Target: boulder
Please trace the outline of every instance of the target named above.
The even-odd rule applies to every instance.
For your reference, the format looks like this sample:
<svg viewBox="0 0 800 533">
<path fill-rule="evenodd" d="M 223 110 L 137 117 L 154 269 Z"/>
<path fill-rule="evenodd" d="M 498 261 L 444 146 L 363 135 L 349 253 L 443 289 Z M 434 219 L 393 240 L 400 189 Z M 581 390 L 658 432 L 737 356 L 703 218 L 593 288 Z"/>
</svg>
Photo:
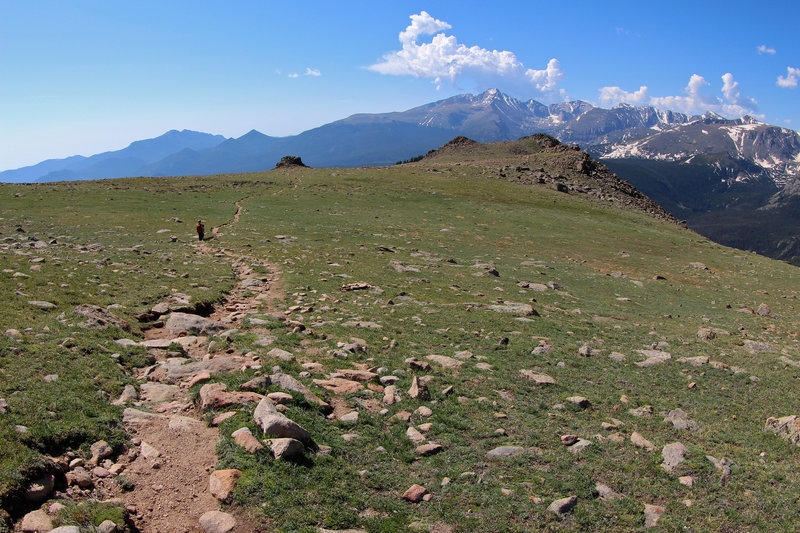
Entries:
<svg viewBox="0 0 800 533">
<path fill-rule="evenodd" d="M 273 404 L 265 398 L 260 401 L 256 408 L 253 416 L 255 421 L 267 436 L 291 438 L 304 442 L 310 442 L 311 438 L 310 433 L 305 429 L 281 413 L 278 412 Z"/>
<path fill-rule="evenodd" d="M 274 438 L 269 440 L 269 446 L 276 460 L 290 460 L 303 456 L 305 452 L 305 446 L 299 440 L 292 438 Z"/>
<path fill-rule="evenodd" d="M 242 427 L 231 434 L 235 443 L 245 449 L 249 453 L 253 454 L 264 448 L 260 441 L 255 437 L 247 427 Z"/>
<path fill-rule="evenodd" d="M 232 405 L 236 405 L 246 403 L 254 403 L 260 401 L 265 397 L 257 393 L 249 392 L 227 391 L 227 385 L 220 383 L 209 383 L 202 386 L 200 390 L 201 406 L 202 410 L 212 409 L 216 409 Z"/>
<path fill-rule="evenodd" d="M 44 510 L 37 510 L 26 514 L 23 518 L 20 524 L 20 530 L 25 533 L 49 533 L 53 528 L 53 524 L 51 519 Z"/>
</svg>

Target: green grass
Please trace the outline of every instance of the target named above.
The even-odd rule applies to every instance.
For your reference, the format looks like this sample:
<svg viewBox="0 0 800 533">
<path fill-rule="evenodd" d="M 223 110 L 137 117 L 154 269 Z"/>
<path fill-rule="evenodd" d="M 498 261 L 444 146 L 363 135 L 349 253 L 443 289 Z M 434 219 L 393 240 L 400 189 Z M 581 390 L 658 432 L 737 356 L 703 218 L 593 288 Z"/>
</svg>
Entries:
<svg viewBox="0 0 800 533">
<path fill-rule="evenodd" d="M 443 522 L 465 531 L 569 531 L 637 530 L 644 526 L 643 503 L 665 505 L 662 523 L 668 530 L 796 530 L 800 449 L 762 431 L 766 417 L 798 414 L 794 392 L 799 371 L 777 362 L 781 352 L 797 359 L 799 272 L 793 266 L 723 247 L 652 217 L 547 189 L 484 178 L 486 168 L 452 163 L 433 173 L 423 164 L 374 169 L 293 169 L 243 175 L 1 187 L 0 242 L 25 245 L 26 236 L 78 245 L 101 243 L 101 253 L 54 245 L 38 251 L 22 247 L 2 251 L 3 293 L 11 295 L 0 304 L 0 329 L 19 328 L 22 341 L 2 337 L 0 396 L 9 402 L 9 413 L 0 417 L 0 494 L 20 485 L 27 463 L 42 455 L 86 445 L 102 437 L 121 445 L 120 411 L 108 404 L 129 381 L 124 367 L 137 359 L 114 347 L 113 338 L 135 335 L 137 315 L 174 289 L 212 303 L 232 286 L 230 266 L 223 258 L 196 255 L 192 243 L 192 220 L 203 218 L 208 229 L 230 221 L 240 199 L 245 209 L 238 224 L 224 227 L 210 245 L 274 262 L 283 271 L 281 312 L 296 304 L 312 312 L 287 316 L 304 322 L 314 334 L 291 334 L 282 322 L 267 326 L 279 341 L 301 359 L 321 362 L 327 371 L 350 367 L 353 361 L 389 368 L 406 392 L 414 374 L 403 361 L 430 354 L 450 355 L 468 349 L 492 366 L 489 372 L 469 360 L 458 371 L 443 370 L 433 363 L 430 403 L 405 398 L 389 413 L 430 405 L 434 413 L 429 437 L 446 448 L 434 457 L 417 458 L 405 435 L 406 425 L 360 408 L 360 421 L 354 427 L 326 420 L 316 407 L 295 404 L 286 415 L 307 428 L 317 443 L 334 448 L 331 454 L 298 464 L 276 462 L 265 452 L 250 456 L 225 438 L 218 447 L 220 467 L 244 470 L 236 501 L 255 507 L 279 531 L 364 527 L 369 531 L 406 531 L 412 522 Z M 134 332 L 82 330 L 70 309 L 81 303 L 126 307 L 115 312 L 132 323 Z M 662 471 L 660 448 L 673 441 L 684 442 L 691 453 L 681 472 L 697 477 L 693 489 Z M 541 316 L 519 321 L 481 306 L 499 301 L 530 303 Z M 665 340 L 674 359 L 646 370 L 635 351 Z M 678 432 L 662 422 L 663 412 L 680 407 L 702 426 L 699 432 Z M 542 455 L 487 460 L 485 453 L 497 445 L 540 447 Z M 560 523 L 545 509 L 553 499 L 575 494 L 580 499 L 574 513 Z M 367 354 L 328 358 L 336 343 L 359 337 L 368 342 Z M 622 444 L 599 442 L 600 424 L 614 416 L 624 422 Z M 729 370 L 679 364 L 675 359 L 700 355 L 743 368 L 738 375 Z M 520 377 L 519 369 L 539 369 L 558 380 L 555 386 L 536 388 Z M 728 482 L 720 485 L 719 474 L 704 455 L 731 458 L 738 465 Z M 427 486 L 433 500 L 413 506 L 399 497 L 413 482 Z M 560 444 L 559 435 L 574 433 L 595 443 L 577 457 Z M 745 339 L 769 341 L 778 352 L 751 355 L 741 346 Z M 599 480 L 625 494 L 620 500 L 601 502 L 593 489 Z M 653 442 L 658 449 L 650 454 L 629 444 L 627 437 L 636 430 Z M 728 330 L 732 335 L 701 342 L 695 332 L 706 325 Z M 239 414 L 222 425 L 224 435 L 246 424 L 260 434 L 249 417 Z M 591 399 L 592 409 L 557 408 L 576 393 Z M 558 282 L 560 291 L 533 292 L 517 284 Z M 644 420 L 629 415 L 628 408 L 652 404 L 656 415 Z M 774 316 L 763 317 L 738 311 L 768 303 Z M 29 307 L 27 299 L 49 300 L 58 306 L 51 312 Z M 238 349 L 251 349 L 254 338 L 246 332 L 231 341 Z M 252 377 L 252 371 L 219 378 L 234 387 Z M 343 292 L 341 286 L 361 280 L 377 290 Z M 530 351 L 545 337 L 555 350 L 544 357 Z M 602 352 L 598 357 L 578 357 L 577 349 L 586 342 Z M 349 320 L 377 321 L 380 330 L 343 326 Z M 122 353 L 123 368 L 98 346 Z M 371 398 L 369 391 L 350 396 L 350 406 Z M 29 270 L 33 256 L 45 258 L 40 271 Z M 475 264 L 492 264 L 500 276 L 491 276 Z M 300 364 L 280 364 L 285 371 L 297 376 Z M 29 426 L 29 437 L 14 432 L 15 423 Z M 618 350 L 628 358 L 616 363 L 607 354 Z M 396 272 L 393 260 L 417 271 Z M 41 379 L 50 372 L 60 374 L 53 384 Z M 452 384 L 454 393 L 446 398 L 439 391 Z M 703 261 L 710 270 L 698 270 L 689 265 Z M 58 346 L 62 339 L 72 337 L 75 345 Z M 140 245 L 140 254 L 118 250 Z M 349 443 L 342 433 L 360 434 Z"/>
</svg>

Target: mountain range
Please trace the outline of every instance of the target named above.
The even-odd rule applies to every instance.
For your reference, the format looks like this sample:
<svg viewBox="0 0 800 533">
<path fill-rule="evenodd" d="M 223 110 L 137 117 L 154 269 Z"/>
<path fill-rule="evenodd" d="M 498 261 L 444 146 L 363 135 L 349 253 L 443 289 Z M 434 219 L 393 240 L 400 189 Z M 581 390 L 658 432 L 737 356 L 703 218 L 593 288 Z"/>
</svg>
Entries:
<svg viewBox="0 0 800 533">
<path fill-rule="evenodd" d="M 286 154 L 299 155 L 311 167 L 341 167 L 385 165 L 419 156 L 459 135 L 483 142 L 509 141 L 538 132 L 547 133 L 565 143 L 578 144 L 697 231 L 721 243 L 800 263 L 800 134 L 792 130 L 761 123 L 749 116 L 729 121 L 715 114 L 693 115 L 623 104 L 608 110 L 579 100 L 548 105 L 533 100 L 521 101 L 492 88 L 478 95 L 460 95 L 400 112 L 355 115 L 292 136 L 274 137 L 253 130 L 237 139 L 191 131 L 170 131 L 159 137 L 135 142 L 125 149 L 90 156 L 45 161 L 34 166 L 0 172 L 0 181 L 49 181 L 140 176 L 200 175 L 270 170 Z"/>
</svg>

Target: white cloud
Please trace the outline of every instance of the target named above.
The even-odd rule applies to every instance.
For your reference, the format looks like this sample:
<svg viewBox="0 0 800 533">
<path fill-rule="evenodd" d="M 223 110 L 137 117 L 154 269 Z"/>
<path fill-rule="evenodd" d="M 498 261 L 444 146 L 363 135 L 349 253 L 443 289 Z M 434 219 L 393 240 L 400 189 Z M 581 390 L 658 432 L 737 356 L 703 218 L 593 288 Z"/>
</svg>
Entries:
<svg viewBox="0 0 800 533">
<path fill-rule="evenodd" d="M 738 84 L 731 73 L 727 73 L 721 77 L 723 82 L 722 91 L 724 99 L 716 96 L 706 90 L 710 85 L 701 75 L 693 74 L 684 90 L 682 95 L 668 96 L 651 96 L 647 86 L 641 86 L 637 91 L 631 92 L 626 91 L 619 87 L 601 87 L 599 99 L 602 104 L 611 106 L 623 103 L 627 103 L 639 106 L 648 105 L 659 108 L 672 110 L 690 114 L 699 114 L 710 110 L 725 116 L 741 116 L 748 113 L 753 114 L 758 105 L 755 99 L 742 95 Z"/>
<path fill-rule="evenodd" d="M 636 92 L 629 92 L 625 91 L 619 87 L 604 87 L 600 88 L 600 95 L 599 100 L 603 105 L 614 106 L 623 103 L 627 103 L 639 106 L 647 105 L 650 103 L 650 99 L 648 87 L 642 86 Z"/>
<path fill-rule="evenodd" d="M 797 88 L 798 84 L 800 80 L 800 69 L 792 67 L 787 67 L 787 77 L 778 76 L 776 83 L 779 87 L 788 88 Z"/>
<path fill-rule="evenodd" d="M 757 50 L 759 54 L 768 54 L 772 55 L 776 54 L 776 50 L 775 49 L 762 44 L 757 47 Z"/>
<path fill-rule="evenodd" d="M 317 77 L 322 75 L 320 71 L 320 70 L 307 67 L 305 72 L 305 76 L 313 76 Z"/>
<path fill-rule="evenodd" d="M 426 12 L 410 16 L 411 24 L 398 35 L 403 49 L 385 54 L 381 62 L 368 66 L 369 70 L 388 75 L 408 75 L 416 77 L 433 79 L 439 88 L 444 79 L 455 85 L 457 80 L 462 77 L 488 82 L 500 78 L 513 82 L 523 82 L 527 88 L 532 85 L 544 95 L 564 95 L 563 90 L 558 89 L 558 83 L 563 79 L 564 74 L 557 59 L 551 59 L 543 70 L 526 69 L 522 62 L 510 51 L 487 50 L 478 46 L 469 47 L 458 42 L 456 37 L 443 33 L 452 27 L 447 22 L 436 19 Z M 433 35 L 430 42 L 417 42 L 423 35 Z"/>
<path fill-rule="evenodd" d="M 287 77 L 292 78 L 298 78 L 300 75 L 297 73 L 291 73 L 287 75 L 289 76 Z"/>
<path fill-rule="evenodd" d="M 722 91 L 725 97 L 731 104 L 741 106 L 749 110 L 755 110 L 758 108 L 758 104 L 756 100 L 750 97 L 743 96 L 740 91 L 738 82 L 734 80 L 734 76 L 731 73 L 727 73 L 722 76 L 723 84 Z"/>
</svg>

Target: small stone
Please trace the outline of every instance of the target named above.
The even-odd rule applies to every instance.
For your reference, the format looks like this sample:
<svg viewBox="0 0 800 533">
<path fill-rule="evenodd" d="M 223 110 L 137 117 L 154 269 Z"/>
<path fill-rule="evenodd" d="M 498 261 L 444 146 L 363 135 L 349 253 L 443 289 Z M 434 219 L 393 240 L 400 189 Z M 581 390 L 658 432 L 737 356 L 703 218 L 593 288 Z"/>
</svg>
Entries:
<svg viewBox="0 0 800 533">
<path fill-rule="evenodd" d="M 212 495 L 217 499 L 224 502 L 229 500 L 238 483 L 238 481 L 242 474 L 241 470 L 235 469 L 227 469 L 223 470 L 217 470 L 212 473 L 209 478 L 209 489 Z"/>
<path fill-rule="evenodd" d="M 425 437 L 414 427 L 412 426 L 407 429 L 406 434 L 407 438 L 413 443 L 418 444 L 425 441 Z"/>
<path fill-rule="evenodd" d="M 338 418 L 339 421 L 344 423 L 353 424 L 357 422 L 359 417 L 358 411 L 350 411 L 348 414 L 343 415 Z"/>
<path fill-rule="evenodd" d="M 568 434 L 570 435 L 565 435 L 561 436 L 561 441 L 564 446 L 571 446 L 578 442 L 579 438 L 577 435 L 576 435 Z"/>
<path fill-rule="evenodd" d="M 104 520 L 101 524 L 97 526 L 97 533 L 118 533 L 119 529 L 117 525 L 113 521 L 109 520 Z"/>
<path fill-rule="evenodd" d="M 432 410 L 429 407 L 425 406 L 419 406 L 413 413 L 417 415 L 424 418 L 431 417 L 433 414 Z"/>
<path fill-rule="evenodd" d="M 520 374 L 525 377 L 529 380 L 535 385 L 548 385 L 555 384 L 556 380 L 550 376 L 546 374 L 535 372 L 528 370 L 522 369 L 524 370 L 520 370 Z"/>
<path fill-rule="evenodd" d="M 408 392 L 408 396 L 413 399 L 430 400 L 430 393 L 426 385 L 422 383 L 416 375 L 412 379 L 412 384 Z"/>
<path fill-rule="evenodd" d="M 652 406 L 648 405 L 644 405 L 635 409 L 630 409 L 629 412 L 633 416 L 641 418 L 650 418 L 653 414 L 653 410 Z M 622 403 L 627 403 L 626 401 Z"/>
<path fill-rule="evenodd" d="M 568 449 L 571 453 L 576 454 L 580 453 L 588 447 L 592 445 L 591 441 L 585 439 L 579 438 L 574 444 L 568 447 Z"/>
<path fill-rule="evenodd" d="M 688 487 L 692 487 L 694 484 L 694 477 L 690 476 L 680 476 L 678 480 L 680 484 Z"/>
<path fill-rule="evenodd" d="M 615 491 L 611 488 L 603 483 L 597 482 L 594 488 L 597 490 L 599 498 L 603 501 L 610 501 L 624 497 L 621 493 Z"/>
<path fill-rule="evenodd" d="M 638 432 L 633 432 L 629 440 L 635 445 L 639 447 L 644 448 L 649 451 L 653 451 L 655 448 L 654 444 L 645 438 Z"/>
<path fill-rule="evenodd" d="M 204 513 L 200 518 L 199 522 L 205 533 L 227 533 L 234 529 L 236 525 L 236 521 L 234 517 L 227 513 L 215 510 Z"/>
<path fill-rule="evenodd" d="M 148 443 L 143 441 L 141 442 L 140 449 L 140 453 L 144 458 L 150 460 L 154 460 L 162 454 L 158 450 Z"/>
<path fill-rule="evenodd" d="M 689 452 L 687 448 L 680 442 L 676 442 L 664 446 L 662 451 L 663 461 L 661 465 L 664 470 L 670 473 L 674 471 L 675 467 L 684 462 L 686 456 Z"/>
<path fill-rule="evenodd" d="M 573 510 L 576 505 L 578 500 L 577 496 L 571 496 L 553 501 L 547 508 L 548 511 L 555 514 L 558 518 L 562 518 Z"/>
<path fill-rule="evenodd" d="M 430 443 L 428 444 L 420 445 L 414 450 L 418 455 L 425 456 L 433 455 L 443 450 L 443 448 L 440 444 Z"/>
<path fill-rule="evenodd" d="M 768 316 L 771 314 L 771 310 L 767 304 L 763 303 L 761 304 L 760 304 L 756 312 L 757 315 L 762 316 Z"/>
<path fill-rule="evenodd" d="M 574 404 L 583 409 L 591 407 L 591 402 L 587 398 L 580 396 L 572 396 L 567 398 L 565 400 Z"/>
<path fill-rule="evenodd" d="M 263 444 L 255 437 L 247 427 L 242 427 L 231 434 L 235 443 L 245 449 L 248 453 L 253 454 L 264 448 Z"/>
<path fill-rule="evenodd" d="M 645 527 L 656 527 L 659 520 L 665 510 L 665 507 L 656 505 L 645 504 L 644 515 L 645 513 Z"/>
<path fill-rule="evenodd" d="M 526 448 L 518 446 L 501 446 L 493 449 L 486 453 L 486 458 L 496 458 L 509 457 L 519 455 L 524 453 L 528 450 Z"/>
<path fill-rule="evenodd" d="M 408 501 L 413 503 L 417 503 L 423 499 L 423 498 L 428 492 L 426 488 L 418 484 L 414 484 L 403 494 L 402 498 Z"/>
</svg>

